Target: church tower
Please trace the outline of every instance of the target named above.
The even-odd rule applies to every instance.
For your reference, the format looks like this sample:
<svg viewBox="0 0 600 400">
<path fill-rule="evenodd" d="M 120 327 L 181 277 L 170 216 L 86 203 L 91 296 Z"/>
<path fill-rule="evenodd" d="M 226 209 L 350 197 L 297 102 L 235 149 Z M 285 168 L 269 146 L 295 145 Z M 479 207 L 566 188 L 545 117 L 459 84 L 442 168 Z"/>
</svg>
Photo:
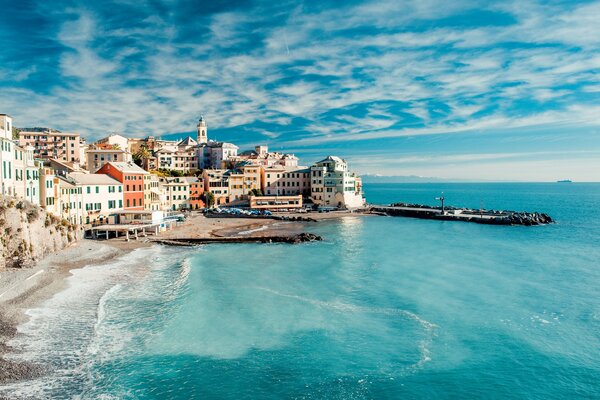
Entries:
<svg viewBox="0 0 600 400">
<path fill-rule="evenodd" d="M 203 117 L 204 116 L 201 116 L 197 125 L 197 140 L 198 144 L 203 144 L 207 143 L 208 139 L 207 134 L 207 128 L 206 123 Z"/>
</svg>

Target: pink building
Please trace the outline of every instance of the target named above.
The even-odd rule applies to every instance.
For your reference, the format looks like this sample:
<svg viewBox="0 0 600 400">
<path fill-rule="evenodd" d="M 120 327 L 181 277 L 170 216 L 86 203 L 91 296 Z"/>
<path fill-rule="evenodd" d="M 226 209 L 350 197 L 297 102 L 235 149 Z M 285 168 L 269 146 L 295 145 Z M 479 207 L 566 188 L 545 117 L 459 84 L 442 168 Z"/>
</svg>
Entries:
<svg viewBox="0 0 600 400">
<path fill-rule="evenodd" d="M 21 147 L 30 146 L 34 148 L 34 157 L 44 159 L 56 159 L 60 161 L 72 162 L 77 163 L 81 162 L 80 157 L 80 135 L 76 133 L 66 133 L 55 131 L 48 129 L 38 131 L 26 130 L 19 132 L 19 144 Z"/>
</svg>

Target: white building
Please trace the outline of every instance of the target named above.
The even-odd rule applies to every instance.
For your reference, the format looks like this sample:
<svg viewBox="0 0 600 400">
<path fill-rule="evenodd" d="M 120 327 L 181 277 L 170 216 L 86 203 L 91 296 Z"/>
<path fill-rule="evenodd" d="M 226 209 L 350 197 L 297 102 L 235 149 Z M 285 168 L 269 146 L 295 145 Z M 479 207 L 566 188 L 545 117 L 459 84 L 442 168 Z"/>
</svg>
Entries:
<svg viewBox="0 0 600 400">
<path fill-rule="evenodd" d="M 364 206 L 364 200 L 362 190 L 362 179 L 354 173 L 348 171 L 348 167 L 346 161 L 336 156 L 330 156 L 311 166 L 311 196 L 314 203 L 320 205 L 351 209 L 358 208 Z"/>
<path fill-rule="evenodd" d="M 110 134 L 110 135 L 95 142 L 99 144 L 111 146 L 116 149 L 129 150 L 129 140 L 128 138 L 118 134 Z"/>
<path fill-rule="evenodd" d="M 15 187 L 14 166 L 15 148 L 16 146 L 12 139 L 13 118 L 6 114 L 0 114 L 0 168 L 2 168 L 0 175 L 1 191 L 2 195 L 15 196 Z"/>
<path fill-rule="evenodd" d="M 20 147 L 12 137 L 13 122 L 12 117 L 6 114 L 0 114 L 0 177 L 1 191 L 2 195 L 15 196 L 29 201 L 35 204 L 40 204 L 40 189 L 39 172 L 40 164 L 34 158 L 34 148 L 30 146 Z"/>
<path fill-rule="evenodd" d="M 190 209 L 190 184 L 199 180 L 195 177 L 160 177 L 160 184 L 165 195 L 163 205 L 163 210 L 173 210 Z"/>
<path fill-rule="evenodd" d="M 246 161 L 256 165 L 267 167 L 275 166 L 290 167 L 298 167 L 298 159 L 295 155 L 291 154 L 275 152 L 269 152 L 268 147 L 269 146 L 261 145 L 260 146 L 256 146 L 254 150 L 245 151 L 234 157 L 234 161 Z"/>
<path fill-rule="evenodd" d="M 198 164 L 200 169 L 220 169 L 224 167 L 224 162 L 234 158 L 237 156 L 238 146 L 231 143 L 223 142 L 218 142 L 210 140 L 208 142 L 200 144 L 197 148 L 197 156 Z"/>
<path fill-rule="evenodd" d="M 83 222 L 87 224 L 97 222 L 102 222 L 106 220 L 110 214 L 123 209 L 123 186 L 120 182 L 106 174 L 93 174 L 73 173 L 68 175 L 67 180 L 74 184 L 81 194 L 81 201 L 83 204 Z"/>
</svg>

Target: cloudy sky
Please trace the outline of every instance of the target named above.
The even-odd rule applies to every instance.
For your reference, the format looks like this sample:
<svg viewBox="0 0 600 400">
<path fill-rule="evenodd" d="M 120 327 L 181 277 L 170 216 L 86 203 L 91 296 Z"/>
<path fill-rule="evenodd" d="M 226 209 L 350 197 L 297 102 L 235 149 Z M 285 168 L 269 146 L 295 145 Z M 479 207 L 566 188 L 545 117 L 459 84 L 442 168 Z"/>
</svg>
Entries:
<svg viewBox="0 0 600 400">
<path fill-rule="evenodd" d="M 341 155 L 361 174 L 413 175 L 482 180 L 552 180 L 568 178 L 583 181 L 600 181 L 600 1 L 464 1 L 460 0 L 380 1 L 209 1 L 187 0 L 57 1 L 1 0 L 3 15 L 0 25 L 0 111 L 14 116 L 16 126 L 47 126 L 81 133 L 90 141 L 116 131 L 128 136 L 181 134 L 193 132 L 199 115 L 206 116 L 210 137 L 236 143 L 243 149 L 262 143 L 297 154 L 306 164 L 328 154 Z"/>
</svg>

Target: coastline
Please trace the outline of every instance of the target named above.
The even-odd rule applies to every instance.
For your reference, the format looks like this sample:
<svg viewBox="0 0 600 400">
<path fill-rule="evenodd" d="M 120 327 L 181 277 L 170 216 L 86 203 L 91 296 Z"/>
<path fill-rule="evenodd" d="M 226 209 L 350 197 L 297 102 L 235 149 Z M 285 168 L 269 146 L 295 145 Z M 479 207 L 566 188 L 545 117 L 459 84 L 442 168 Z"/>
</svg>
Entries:
<svg viewBox="0 0 600 400">
<path fill-rule="evenodd" d="M 7 269 L 0 271 L 0 384 L 31 378 L 44 374 L 42 367 L 24 362 L 15 362 L 3 356 L 13 351 L 7 343 L 18 334 L 17 327 L 27 321 L 27 310 L 37 306 L 66 288 L 68 284 L 66 280 L 71 275 L 71 271 L 88 266 L 105 264 L 138 248 L 161 245 L 147 238 L 129 241 L 120 238 L 101 241 L 83 239 L 64 249 L 49 255 L 30 268 L 16 269 Z M 240 237 L 249 238 L 256 237 L 260 238 L 284 235 L 294 235 L 306 232 L 316 222 L 292 221 L 282 221 L 270 219 L 207 218 L 202 215 L 193 215 L 171 231 L 160 233 L 159 238 L 164 240 L 186 237 L 221 239 Z M 311 215 L 317 221 L 330 220 L 347 217 L 363 216 L 368 214 L 344 212 L 333 212 Z"/>
<path fill-rule="evenodd" d="M 8 360 L 3 356 L 13 350 L 7 344 L 17 333 L 17 327 L 27 321 L 26 311 L 37 306 L 61 291 L 67 287 L 66 279 L 71 275 L 71 271 L 89 265 L 106 263 L 115 258 L 140 247 L 148 246 L 148 243 L 138 242 L 134 243 L 118 242 L 98 242 L 84 239 L 41 260 L 33 268 L 13 269 L 0 271 L 0 384 L 6 382 L 37 376 L 42 372 L 39 366 Z"/>
</svg>

